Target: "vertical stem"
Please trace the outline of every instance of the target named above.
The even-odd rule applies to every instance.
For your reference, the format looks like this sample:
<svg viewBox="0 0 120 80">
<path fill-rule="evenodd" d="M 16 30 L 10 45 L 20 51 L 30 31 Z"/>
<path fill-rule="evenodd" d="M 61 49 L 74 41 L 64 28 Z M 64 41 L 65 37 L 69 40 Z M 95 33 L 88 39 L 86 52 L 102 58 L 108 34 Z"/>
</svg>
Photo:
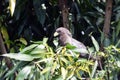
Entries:
<svg viewBox="0 0 120 80">
<path fill-rule="evenodd" d="M 0 32 L 0 53 L 2 54 L 6 54 L 7 52 L 5 48 L 4 43 Z M 13 68 L 12 67 L 12 63 L 9 58 L 5 58 L 6 64 L 9 69 Z"/>
<path fill-rule="evenodd" d="M 104 50 L 104 48 L 103 48 L 104 46 L 108 46 L 110 41 L 108 43 L 106 40 L 109 40 L 109 33 L 110 33 L 110 22 L 111 22 L 111 15 L 112 15 L 112 3 L 113 3 L 113 0 L 106 0 L 105 19 L 104 21 L 103 33 L 104 33 L 104 41 L 101 43 L 101 50 Z M 107 45 L 106 42 L 107 42 Z M 105 44 L 104 44 L 105 43 Z"/>
<path fill-rule="evenodd" d="M 105 38 L 105 39 L 108 38 L 109 38 L 110 29 L 110 25 L 112 12 L 112 6 L 113 0 L 107 0 L 106 3 L 106 7 L 105 11 L 106 9 L 105 14 L 105 18 L 103 30 Z M 109 66 L 109 63 L 107 58 L 108 67 L 107 70 L 107 76 L 108 80 L 110 80 Z"/>
<path fill-rule="evenodd" d="M 107 37 L 108 39 L 110 30 L 110 24 L 112 11 L 112 6 L 113 0 L 108 0 L 106 1 L 106 5 L 105 18 L 103 30 L 105 37 Z"/>
</svg>

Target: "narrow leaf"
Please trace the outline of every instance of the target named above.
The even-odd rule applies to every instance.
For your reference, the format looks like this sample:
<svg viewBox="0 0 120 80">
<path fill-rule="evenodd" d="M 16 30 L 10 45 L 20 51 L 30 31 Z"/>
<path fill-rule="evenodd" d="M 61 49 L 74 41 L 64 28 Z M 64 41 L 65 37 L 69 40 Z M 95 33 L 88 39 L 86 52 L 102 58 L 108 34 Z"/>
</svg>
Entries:
<svg viewBox="0 0 120 80">
<path fill-rule="evenodd" d="M 21 61 L 17 63 L 13 68 L 14 69 L 9 70 L 5 76 L 6 77 L 14 75 L 15 71 L 19 69 L 29 63 L 29 62 L 24 61 L 26 62 L 23 61 Z"/>
<path fill-rule="evenodd" d="M 20 53 L 22 53 L 26 54 L 27 52 L 25 51 L 28 51 L 32 49 L 33 49 L 39 45 L 37 44 L 33 44 L 23 49 Z"/>
<path fill-rule="evenodd" d="M 117 26 L 116 27 L 116 37 L 119 35 L 120 31 L 120 21 L 119 21 Z"/>
<path fill-rule="evenodd" d="M 96 59 L 92 72 L 92 73 L 91 75 L 92 79 L 95 74 L 98 64 L 97 60 Z"/>
<path fill-rule="evenodd" d="M 48 38 L 45 38 L 43 39 L 43 43 L 45 46 L 48 40 Z"/>
<path fill-rule="evenodd" d="M 16 80 L 23 80 L 28 78 L 26 77 L 30 74 L 31 70 L 31 66 L 27 66 L 23 68 L 18 74 Z"/>
<path fill-rule="evenodd" d="M 99 44 L 98 43 L 92 35 L 91 37 L 92 41 L 97 52 L 98 50 L 99 52 Z"/>
<path fill-rule="evenodd" d="M 9 3 L 10 13 L 12 17 L 15 9 L 16 1 L 17 0 L 9 0 Z"/>
<path fill-rule="evenodd" d="M 49 67 L 46 68 L 42 70 L 44 71 L 41 71 L 41 74 L 43 74 L 50 71 L 52 69 Z"/>
<path fill-rule="evenodd" d="M 68 71 L 64 69 L 66 68 L 62 67 L 61 66 L 61 71 L 63 79 L 63 80 L 67 77 L 67 73 Z"/>
<path fill-rule="evenodd" d="M 20 38 L 20 42 L 21 42 L 26 45 L 27 45 L 27 40 L 26 42 L 25 38 Z"/>
<path fill-rule="evenodd" d="M 1 27 L 1 31 L 3 35 L 3 38 L 6 40 L 10 39 L 9 38 L 8 32 L 6 28 L 5 27 Z"/>
<path fill-rule="evenodd" d="M 8 57 L 11 58 L 18 60 L 25 61 L 32 61 L 34 58 L 32 56 L 25 54 L 20 54 L 14 53 L 10 53 L 8 54 L 3 54 L 2 56 Z"/>
</svg>

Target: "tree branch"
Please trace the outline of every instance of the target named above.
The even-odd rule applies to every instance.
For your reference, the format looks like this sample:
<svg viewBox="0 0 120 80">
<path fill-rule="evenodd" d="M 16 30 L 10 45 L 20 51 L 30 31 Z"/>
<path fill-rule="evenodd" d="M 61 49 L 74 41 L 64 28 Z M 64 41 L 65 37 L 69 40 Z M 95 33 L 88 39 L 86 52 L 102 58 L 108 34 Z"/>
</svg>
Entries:
<svg viewBox="0 0 120 80">
<path fill-rule="evenodd" d="M 7 52 L 5 47 L 4 44 L 1 33 L 0 34 L 0 54 L 6 54 Z M 5 57 L 5 61 L 8 68 L 11 69 L 13 65 L 9 58 Z"/>
</svg>

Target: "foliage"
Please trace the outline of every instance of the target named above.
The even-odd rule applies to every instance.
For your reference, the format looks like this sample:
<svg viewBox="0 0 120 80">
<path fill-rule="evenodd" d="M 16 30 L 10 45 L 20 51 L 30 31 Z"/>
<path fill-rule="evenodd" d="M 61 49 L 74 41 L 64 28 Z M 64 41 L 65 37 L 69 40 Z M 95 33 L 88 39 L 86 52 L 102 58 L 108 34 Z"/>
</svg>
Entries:
<svg viewBox="0 0 120 80">
<path fill-rule="evenodd" d="M 120 6 L 120 1 L 118 0 L 114 0 L 113 6 L 109 39 L 104 39 L 104 35 L 102 29 L 103 29 L 103 25 L 105 12 L 105 4 L 104 0 L 69 0 L 68 2 L 69 14 L 69 25 L 74 37 L 78 40 L 85 43 L 85 45 L 93 47 L 88 48 L 88 51 L 96 57 L 98 55 L 104 57 L 101 61 L 102 65 L 102 69 L 98 69 L 99 63 L 99 61 L 95 60 L 95 61 L 87 59 L 82 59 L 78 57 L 79 53 L 77 52 L 80 50 L 74 50 L 72 46 L 68 45 L 65 47 L 60 47 L 56 49 L 54 49 L 53 44 L 53 38 L 52 36 L 55 28 L 62 26 L 61 10 L 59 8 L 59 4 L 58 0 L 23 0 L 25 1 L 17 0 L 1 0 L 0 7 L 0 30 L 4 39 L 7 51 L 11 54 L 5 54 L 1 56 L 6 56 L 11 58 L 14 65 L 13 69 L 9 70 L 6 65 L 4 59 L 2 61 L 0 56 L 0 61 L 1 59 L 0 67 L 1 65 L 0 72 L 0 80 L 8 79 L 12 80 L 16 77 L 17 80 L 30 79 L 30 80 L 59 79 L 59 80 L 66 79 L 77 79 L 89 78 L 93 80 L 102 80 L 106 79 L 110 80 L 114 79 L 117 80 L 117 77 L 119 77 L 120 60 L 120 55 L 119 57 L 120 49 L 120 9 L 119 4 Z M 104 40 L 104 45 L 108 45 L 110 46 L 104 48 L 104 51 L 99 51 L 101 50 L 99 44 L 101 44 Z M 48 37 L 48 40 L 46 44 L 46 40 L 41 41 L 44 37 Z M 34 40 L 40 40 L 40 42 L 37 42 Z M 89 37 L 88 35 L 92 35 L 90 34 L 94 35 Z M 93 42 L 93 44 L 90 43 Z"/>
<path fill-rule="evenodd" d="M 120 63 L 120 59 L 118 55 L 120 54 L 120 49 L 115 47 L 116 46 L 110 46 L 105 48 L 105 52 L 103 52 L 93 51 L 96 49 L 93 49 L 89 51 L 93 53 L 91 54 L 97 53 L 97 55 L 104 54 L 105 54 L 104 57 L 106 60 L 102 63 L 104 64 L 103 69 L 98 70 L 100 69 L 96 68 L 100 65 L 98 65 L 98 60 L 93 60 L 80 58 L 79 56 L 79 52 L 74 50 L 75 49 L 72 45 L 68 45 L 65 47 L 61 47 L 57 48 L 55 52 L 54 52 L 52 48 L 47 45 L 47 38 L 44 38 L 44 40 L 39 42 L 36 42 L 27 47 L 23 49 L 18 53 L 13 53 L 1 55 L 11 58 L 13 61 L 15 66 L 14 66 L 12 70 L 4 70 L 7 72 L 2 71 L 5 66 L 4 63 L 1 64 L 2 66 L 1 70 L 0 79 L 8 79 L 12 80 L 15 76 L 14 73 L 16 73 L 16 80 L 21 80 L 25 79 L 34 80 L 66 80 L 73 79 L 75 80 L 82 79 L 80 80 L 88 78 L 94 80 L 94 79 L 96 80 L 107 79 L 108 77 L 107 73 L 109 72 L 110 78 L 111 79 L 117 79 L 116 77 L 119 72 Z M 95 41 L 93 40 L 93 43 L 97 42 Z M 117 73 L 114 72 L 118 71 L 117 72 Z M 115 75 L 112 75 L 113 74 Z"/>
<path fill-rule="evenodd" d="M 5 8 L 2 8 L 2 12 L 3 11 L 1 14 L 3 19 L 1 23 L 2 23 L 2 26 L 7 29 L 9 36 L 9 40 L 13 41 L 22 37 L 23 38 L 30 44 L 30 41 L 33 40 L 42 40 L 45 36 L 49 38 L 48 43 L 48 44 L 53 46 L 52 40 L 53 40 L 52 36 L 55 28 L 60 27 L 58 26 L 63 26 L 62 24 L 62 20 L 61 15 L 62 17 L 61 11 L 59 8 L 59 2 L 56 0 L 27 0 L 23 1 L 19 0 L 9 0 L 9 8 L 8 5 L 8 1 L 2 1 L 2 3 L 1 5 Z M 71 31 L 72 33 L 73 31 L 73 36 L 78 40 L 85 43 L 85 45 L 87 45 L 92 46 L 91 41 L 88 35 L 92 33 L 99 43 L 105 42 L 104 44 L 106 45 L 106 43 L 112 44 L 116 44 L 120 38 L 119 37 L 119 31 L 120 33 L 119 24 L 119 4 L 120 4 L 119 0 L 115 0 L 113 4 L 113 9 L 111 21 L 110 38 L 109 40 L 104 38 L 102 29 L 103 29 L 104 20 L 105 10 L 105 2 L 102 0 L 99 3 L 99 0 L 72 0 L 68 1 L 69 14 L 68 18 L 69 20 L 69 24 Z M 12 6 L 10 5 L 14 4 L 17 6 Z M 13 12 L 14 10 L 14 14 Z M 10 14 L 11 12 L 11 16 Z"/>
</svg>

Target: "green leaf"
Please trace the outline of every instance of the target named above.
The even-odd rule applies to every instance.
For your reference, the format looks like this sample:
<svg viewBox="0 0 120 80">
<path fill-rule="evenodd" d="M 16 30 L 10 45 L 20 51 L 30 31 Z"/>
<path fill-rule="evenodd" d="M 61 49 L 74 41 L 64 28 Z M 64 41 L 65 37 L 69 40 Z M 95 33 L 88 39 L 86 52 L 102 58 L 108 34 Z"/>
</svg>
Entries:
<svg viewBox="0 0 120 80">
<path fill-rule="evenodd" d="M 16 78 L 16 80 L 23 80 L 28 78 L 26 77 L 30 74 L 31 70 L 31 66 L 27 66 L 23 68 L 18 74 Z"/>
<path fill-rule="evenodd" d="M 75 69 L 74 68 L 76 67 L 72 66 L 72 68 L 68 73 L 67 80 L 68 80 L 73 77 Z"/>
<path fill-rule="evenodd" d="M 116 47 L 118 47 L 120 44 L 120 39 L 115 46 Z"/>
<path fill-rule="evenodd" d="M 52 58 L 46 58 L 42 59 L 36 62 L 36 63 L 40 63 L 43 62 L 47 63 L 47 62 L 52 60 Z"/>
<path fill-rule="evenodd" d="M 54 40 L 53 43 L 57 48 L 58 45 L 58 40 Z"/>
<path fill-rule="evenodd" d="M 68 71 L 64 69 L 66 68 L 62 67 L 61 68 L 61 72 L 63 79 L 64 80 L 65 80 L 65 79 L 67 76 Z"/>
<path fill-rule="evenodd" d="M 77 76 L 80 80 L 82 80 L 81 76 L 79 72 L 79 70 L 76 70 L 75 72 Z"/>
<path fill-rule="evenodd" d="M 120 61 L 116 61 L 118 67 L 120 68 Z"/>
<path fill-rule="evenodd" d="M 76 47 L 68 43 L 67 42 L 66 48 L 69 49 L 75 49 Z"/>
<path fill-rule="evenodd" d="M 8 57 L 11 58 L 18 60 L 25 61 L 32 61 L 34 58 L 32 56 L 25 54 L 21 54 L 17 53 L 19 54 L 15 53 L 10 53 L 8 54 L 3 54 L 2 56 Z"/>
<path fill-rule="evenodd" d="M 14 75 L 15 71 L 29 63 L 29 62 L 24 61 L 26 62 L 23 61 L 18 62 L 15 66 L 14 66 L 12 70 L 9 70 L 7 74 L 4 76 L 6 77 Z"/>
<path fill-rule="evenodd" d="M 99 30 L 101 34 L 101 43 L 103 43 L 104 39 L 104 32 L 102 32 L 99 28 Z"/>
<path fill-rule="evenodd" d="M 48 40 L 48 38 L 43 38 L 43 43 L 45 46 Z"/>
<path fill-rule="evenodd" d="M 68 64 L 68 60 L 66 58 L 62 57 L 59 58 L 64 62 L 66 63 L 64 64 Z"/>
<path fill-rule="evenodd" d="M 20 53 L 29 54 L 28 52 L 32 49 L 33 49 L 39 45 L 37 44 L 33 44 L 23 49 Z"/>
<path fill-rule="evenodd" d="M 91 76 L 93 78 L 95 74 L 98 64 L 98 61 L 96 60 L 94 65 L 93 68 Z"/>
<path fill-rule="evenodd" d="M 47 53 L 46 50 L 37 48 L 33 50 L 29 53 L 32 54 L 40 54 L 43 53 L 41 54 Z"/>
<path fill-rule="evenodd" d="M 1 30 L 2 35 L 8 48 L 9 49 L 11 41 L 9 40 L 9 36 L 6 26 L 5 28 L 4 26 L 0 28 Z"/>
<path fill-rule="evenodd" d="M 9 6 L 11 15 L 12 17 L 15 9 L 16 1 L 16 0 L 9 0 Z"/>
<path fill-rule="evenodd" d="M 26 42 L 25 38 L 20 38 L 20 42 L 21 42 L 25 45 L 27 45 L 27 40 Z"/>
<path fill-rule="evenodd" d="M 118 25 L 116 27 L 116 37 L 119 35 L 120 31 L 120 21 L 119 19 Z"/>
<path fill-rule="evenodd" d="M 29 54 L 40 54 L 43 53 L 41 54 L 47 53 L 47 51 L 44 45 L 39 45 L 36 47 L 31 51 L 30 52 Z"/>
<path fill-rule="evenodd" d="M 51 70 L 51 68 L 50 67 L 46 67 L 45 70 L 44 68 L 42 72 L 41 70 L 41 74 L 43 74 Z"/>
<path fill-rule="evenodd" d="M 98 50 L 99 52 L 99 44 L 98 43 L 92 35 L 91 37 L 92 41 L 97 52 Z"/>
<path fill-rule="evenodd" d="M 4 39 L 7 40 L 9 39 L 9 37 L 7 29 L 5 27 L 1 27 L 1 31 Z"/>
<path fill-rule="evenodd" d="M 56 61 L 55 63 L 54 61 L 53 66 L 51 70 L 52 75 L 54 73 L 56 68 L 57 68 L 58 65 Z"/>
</svg>

